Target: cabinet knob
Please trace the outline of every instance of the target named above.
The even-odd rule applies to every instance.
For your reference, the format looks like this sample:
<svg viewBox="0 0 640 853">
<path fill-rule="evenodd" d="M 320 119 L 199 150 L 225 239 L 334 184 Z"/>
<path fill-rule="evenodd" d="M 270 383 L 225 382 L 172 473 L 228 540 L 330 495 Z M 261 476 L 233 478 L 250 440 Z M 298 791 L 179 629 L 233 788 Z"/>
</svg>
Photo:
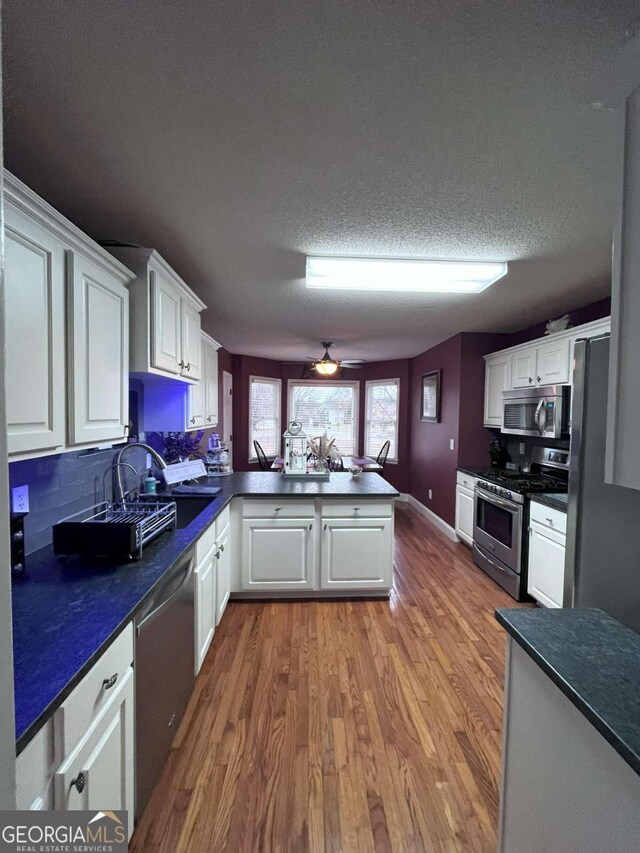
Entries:
<svg viewBox="0 0 640 853">
<path fill-rule="evenodd" d="M 113 687 L 116 683 L 118 679 L 118 673 L 115 673 L 110 677 L 103 680 L 103 690 L 107 690 Z"/>
<path fill-rule="evenodd" d="M 86 785 L 86 776 L 84 772 L 85 771 L 81 771 L 76 778 L 72 780 L 70 784 L 70 788 L 75 786 L 78 792 L 78 793 L 82 793 Z"/>
<path fill-rule="evenodd" d="M 197 418 L 193 417 L 191 419 L 191 423 L 195 425 L 196 419 Z"/>
<path fill-rule="evenodd" d="M 224 553 L 224 545 L 223 543 L 220 547 L 221 554 L 223 551 Z"/>
<path fill-rule="evenodd" d="M 310 523 L 309 526 L 309 531 L 312 531 L 313 525 L 313 523 Z"/>
<path fill-rule="evenodd" d="M 324 525 L 324 530 L 326 531 L 328 527 L 328 525 L 326 522 Z"/>
<path fill-rule="evenodd" d="M 281 511 L 282 507 L 279 506 L 274 508 L 274 511 L 277 512 Z"/>
<path fill-rule="evenodd" d="M 546 520 L 550 526 L 554 526 L 554 522 L 552 518 L 547 517 Z"/>
<path fill-rule="evenodd" d="M 529 377 L 528 380 L 530 384 L 534 381 L 533 380 L 532 377 Z"/>
<path fill-rule="evenodd" d="M 186 366 L 185 365 L 187 371 L 190 371 L 191 369 L 191 364 L 189 363 L 187 363 Z"/>
<path fill-rule="evenodd" d="M 207 422 L 209 422 L 209 424 L 212 420 L 212 418 L 210 414 L 207 418 Z"/>
<path fill-rule="evenodd" d="M 218 549 L 215 554 L 215 558 L 218 559 L 220 558 L 220 550 Z"/>
<path fill-rule="evenodd" d="M 357 512 L 361 509 L 359 508 L 361 507 L 357 506 L 352 509 L 356 512 Z"/>
<path fill-rule="evenodd" d="M 540 376 L 537 376 L 537 382 L 540 383 L 541 383 L 542 379 Z"/>
<path fill-rule="evenodd" d="M 182 359 L 178 364 L 181 369 L 185 369 L 186 367 L 186 365 L 184 361 Z"/>
</svg>

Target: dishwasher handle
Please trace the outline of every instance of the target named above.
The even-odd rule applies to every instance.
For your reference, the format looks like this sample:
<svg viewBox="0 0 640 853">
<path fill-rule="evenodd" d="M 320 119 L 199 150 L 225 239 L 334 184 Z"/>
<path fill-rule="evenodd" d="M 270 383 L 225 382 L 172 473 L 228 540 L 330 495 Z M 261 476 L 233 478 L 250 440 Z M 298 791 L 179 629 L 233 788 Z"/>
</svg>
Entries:
<svg viewBox="0 0 640 853">
<path fill-rule="evenodd" d="M 154 621 L 161 613 L 179 594 L 188 584 L 192 577 L 195 559 L 191 556 L 185 568 L 180 582 L 176 589 L 166 598 L 146 615 L 136 626 L 136 636 L 139 636 L 146 627 Z"/>
</svg>

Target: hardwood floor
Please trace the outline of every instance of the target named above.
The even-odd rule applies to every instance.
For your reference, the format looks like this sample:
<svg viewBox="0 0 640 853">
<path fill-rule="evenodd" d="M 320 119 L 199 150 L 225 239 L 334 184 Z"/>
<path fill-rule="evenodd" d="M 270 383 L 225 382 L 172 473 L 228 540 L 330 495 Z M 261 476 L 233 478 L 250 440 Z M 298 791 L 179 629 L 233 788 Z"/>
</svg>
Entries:
<svg viewBox="0 0 640 853">
<path fill-rule="evenodd" d="M 456 851 L 492 853 L 496 848 L 505 636 L 493 618 L 493 608 L 516 603 L 472 564 L 469 548 L 452 543 L 414 511 L 401 504 L 396 512 L 395 589 L 390 601 L 230 603 L 214 638 L 162 776 L 129 847 L 135 853 L 279 853 L 285 851 L 343 853 L 374 851 Z"/>
</svg>

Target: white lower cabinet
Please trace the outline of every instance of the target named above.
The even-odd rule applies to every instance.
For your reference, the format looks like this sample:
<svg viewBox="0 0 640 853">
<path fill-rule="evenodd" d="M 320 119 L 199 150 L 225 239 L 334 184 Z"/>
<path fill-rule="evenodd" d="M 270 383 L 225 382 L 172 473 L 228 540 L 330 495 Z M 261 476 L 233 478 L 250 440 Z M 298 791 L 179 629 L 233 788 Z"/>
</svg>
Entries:
<svg viewBox="0 0 640 853">
<path fill-rule="evenodd" d="M 54 802 L 56 810 L 127 810 L 129 814 L 129 837 L 133 829 L 134 787 L 134 675 L 131 667 L 118 687 L 112 702 L 99 716 L 56 772 Z"/>
<path fill-rule="evenodd" d="M 552 608 L 559 608 L 563 606 L 566 535 L 566 516 L 561 512 L 532 501 L 529 534 L 528 573 L 527 590 L 541 605 Z"/>
<path fill-rule="evenodd" d="M 195 610 L 196 614 L 195 633 L 195 674 L 197 675 L 201 667 L 214 635 L 216 620 L 216 588 L 217 572 L 216 547 L 214 543 L 205 556 L 195 569 Z"/>
<path fill-rule="evenodd" d="M 361 518 L 345 519 L 325 518 L 323 522 L 321 553 L 321 586 L 322 590 L 337 589 L 346 589 L 355 590 L 359 587 L 370 589 L 382 588 L 387 590 L 392 583 L 393 547 L 393 520 L 389 518 Z"/>
<path fill-rule="evenodd" d="M 310 590 L 314 589 L 315 537 L 315 524 L 313 520 L 294 518 L 259 518 L 243 520 L 243 590 L 248 591 L 253 589 L 260 590 Z"/>
<path fill-rule="evenodd" d="M 457 474 L 455 520 L 455 531 L 461 541 L 471 547 L 473 543 L 474 511 L 474 499 L 475 477 L 460 471 Z"/>
<path fill-rule="evenodd" d="M 248 499 L 243 502 L 242 516 L 241 592 L 302 592 L 371 593 L 391 589 L 393 576 L 393 504 L 391 499 L 377 498 L 365 499 L 358 495 L 358 500 L 331 497 L 302 500 L 285 499 L 280 501 Z"/>
<path fill-rule="evenodd" d="M 222 529 L 216 535 L 217 578 L 215 608 L 215 625 L 219 624 L 230 597 L 231 587 L 231 543 L 229 517 L 227 513 L 226 521 L 221 517 L 218 522 L 222 521 L 220 525 Z"/>
</svg>

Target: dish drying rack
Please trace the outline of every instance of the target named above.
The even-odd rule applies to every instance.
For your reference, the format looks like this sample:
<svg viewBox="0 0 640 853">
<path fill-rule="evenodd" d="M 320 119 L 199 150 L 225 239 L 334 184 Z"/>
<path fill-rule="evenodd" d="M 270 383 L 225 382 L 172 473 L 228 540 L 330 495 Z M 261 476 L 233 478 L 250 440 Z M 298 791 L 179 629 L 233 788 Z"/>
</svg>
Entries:
<svg viewBox="0 0 640 853">
<path fill-rule="evenodd" d="M 80 554 L 94 556 L 127 556 L 138 559 L 142 556 L 142 547 L 165 530 L 175 529 L 177 508 L 174 501 L 157 502 L 126 500 L 121 503 L 102 502 L 65 518 L 53 527 L 53 547 L 56 554 Z"/>
</svg>

